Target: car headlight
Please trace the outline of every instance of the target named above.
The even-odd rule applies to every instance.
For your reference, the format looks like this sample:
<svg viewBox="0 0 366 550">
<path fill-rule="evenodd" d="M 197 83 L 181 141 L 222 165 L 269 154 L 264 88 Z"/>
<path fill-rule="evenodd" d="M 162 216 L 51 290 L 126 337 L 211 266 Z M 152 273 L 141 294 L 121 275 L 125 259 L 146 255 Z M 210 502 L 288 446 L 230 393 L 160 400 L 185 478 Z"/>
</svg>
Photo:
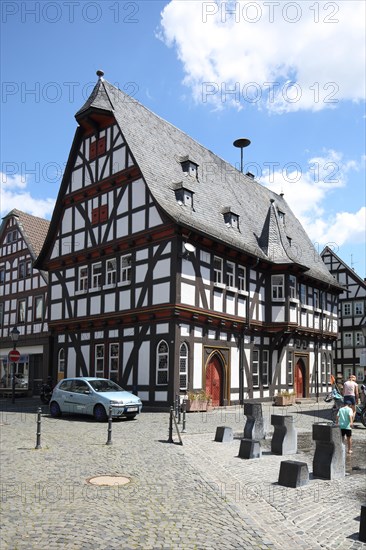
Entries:
<svg viewBox="0 0 366 550">
<path fill-rule="evenodd" d="M 110 405 L 121 405 L 125 404 L 123 402 L 115 401 L 110 401 Z"/>
</svg>

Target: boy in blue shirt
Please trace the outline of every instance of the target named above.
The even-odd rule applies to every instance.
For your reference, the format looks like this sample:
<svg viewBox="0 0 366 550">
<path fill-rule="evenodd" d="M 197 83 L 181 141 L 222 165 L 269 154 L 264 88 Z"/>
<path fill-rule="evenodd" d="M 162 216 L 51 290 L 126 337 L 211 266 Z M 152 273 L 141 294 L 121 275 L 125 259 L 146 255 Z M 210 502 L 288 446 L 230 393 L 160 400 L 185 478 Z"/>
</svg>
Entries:
<svg viewBox="0 0 366 550">
<path fill-rule="evenodd" d="M 351 449 L 352 445 L 352 431 L 354 416 L 353 411 L 350 404 L 346 403 L 338 410 L 337 416 L 337 423 L 340 427 L 342 436 L 342 440 L 344 443 L 344 439 L 345 435 L 347 439 L 347 454 L 353 454 Z"/>
</svg>

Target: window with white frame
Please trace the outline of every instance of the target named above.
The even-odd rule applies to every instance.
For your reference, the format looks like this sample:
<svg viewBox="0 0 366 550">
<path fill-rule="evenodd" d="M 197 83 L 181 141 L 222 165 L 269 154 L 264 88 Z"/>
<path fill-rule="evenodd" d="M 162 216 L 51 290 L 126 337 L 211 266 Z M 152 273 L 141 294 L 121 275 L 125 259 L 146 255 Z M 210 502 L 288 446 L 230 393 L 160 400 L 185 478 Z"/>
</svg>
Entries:
<svg viewBox="0 0 366 550">
<path fill-rule="evenodd" d="M 321 355 L 321 384 L 324 385 L 326 384 L 326 355 L 327 354 L 323 353 Z"/>
<path fill-rule="evenodd" d="M 0 270 L 0 284 L 3 284 L 5 281 L 5 270 L 6 269 L 2 268 Z"/>
<path fill-rule="evenodd" d="M 79 268 L 79 286 L 78 284 L 79 291 L 87 291 L 88 287 L 88 267 L 86 266 L 82 266 L 80 267 Z"/>
<path fill-rule="evenodd" d="M 223 261 L 220 257 L 214 256 L 214 261 L 213 265 L 214 273 L 214 283 L 218 283 L 219 284 L 223 283 Z"/>
<path fill-rule="evenodd" d="M 319 291 L 318 289 L 314 289 L 313 296 L 313 304 L 314 308 L 319 309 L 320 304 L 319 295 Z"/>
<path fill-rule="evenodd" d="M 343 312 L 343 316 L 351 316 L 352 314 L 352 304 L 349 302 L 345 302 L 342 304 Z"/>
<path fill-rule="evenodd" d="M 252 377 L 253 387 L 258 387 L 259 385 L 259 351 L 257 350 L 253 350 L 252 357 Z"/>
<path fill-rule="evenodd" d="M 91 284 L 91 288 L 96 289 L 97 289 L 101 287 L 102 279 L 102 264 L 103 263 L 99 262 L 92 265 L 92 273 Z"/>
<path fill-rule="evenodd" d="M 4 304 L 2 303 L 0 303 L 0 326 L 4 325 L 3 324 L 4 308 Z"/>
<path fill-rule="evenodd" d="M 284 276 L 282 275 L 272 275 L 271 279 L 272 293 L 272 298 L 274 301 L 283 300 L 284 298 Z"/>
<path fill-rule="evenodd" d="M 179 371 L 180 388 L 181 392 L 187 390 L 188 386 L 188 347 L 186 343 L 182 343 L 180 347 Z"/>
<path fill-rule="evenodd" d="M 307 302 L 307 296 L 306 285 L 304 284 L 300 284 L 299 287 L 299 293 L 300 301 L 302 304 L 306 304 Z"/>
<path fill-rule="evenodd" d="M 344 346 L 351 347 L 353 344 L 353 337 L 352 332 L 344 332 L 343 335 L 343 342 Z"/>
<path fill-rule="evenodd" d="M 238 289 L 241 291 L 245 291 L 246 287 L 245 280 L 245 267 L 239 265 L 237 270 L 238 276 Z"/>
<path fill-rule="evenodd" d="M 65 357 L 65 352 L 64 348 L 61 348 L 58 353 L 58 372 L 60 373 L 64 373 L 65 371 L 65 362 L 66 364 Z"/>
<path fill-rule="evenodd" d="M 263 386 L 268 386 L 269 374 L 269 351 L 267 350 L 263 350 L 262 353 L 262 382 Z"/>
<path fill-rule="evenodd" d="M 34 307 L 34 320 L 37 321 L 42 320 L 43 318 L 43 296 L 37 296 L 36 298 L 35 296 Z"/>
<path fill-rule="evenodd" d="M 32 270 L 32 263 L 31 261 L 27 261 L 26 264 L 26 277 L 27 277 L 31 276 Z"/>
<path fill-rule="evenodd" d="M 360 302 L 354 302 L 354 315 L 357 316 L 363 316 L 364 314 L 364 304 L 361 300 Z"/>
<path fill-rule="evenodd" d="M 98 376 L 104 376 L 104 344 L 96 344 L 95 347 L 95 375 Z"/>
<path fill-rule="evenodd" d="M 364 344 L 364 338 L 362 332 L 355 332 L 355 346 L 358 347 L 362 347 Z"/>
<path fill-rule="evenodd" d="M 295 276 L 293 275 L 289 275 L 289 290 L 290 298 L 297 298 L 297 280 Z"/>
<path fill-rule="evenodd" d="M 129 254 L 121 257 L 121 282 L 126 284 L 131 283 L 131 263 L 132 259 L 131 254 Z"/>
<path fill-rule="evenodd" d="M 332 353 L 328 353 L 327 356 L 327 372 L 328 380 L 330 380 L 330 378 L 332 371 Z"/>
<path fill-rule="evenodd" d="M 26 317 L 26 300 L 24 299 L 18 301 L 17 320 L 18 323 L 25 323 Z"/>
<path fill-rule="evenodd" d="M 293 385 L 293 351 L 288 351 L 287 356 L 287 379 L 288 385 Z"/>
<path fill-rule="evenodd" d="M 109 285 L 115 285 L 116 281 L 116 276 L 117 262 L 115 258 L 106 261 L 106 284 Z"/>
<path fill-rule="evenodd" d="M 226 285 L 230 287 L 234 287 L 235 275 L 235 264 L 232 262 L 228 261 L 227 263 L 226 270 Z"/>
<path fill-rule="evenodd" d="M 119 344 L 117 343 L 111 343 L 109 347 L 109 377 L 112 379 L 116 379 L 118 375 L 119 357 Z"/>
<path fill-rule="evenodd" d="M 163 340 L 158 343 L 157 349 L 157 385 L 163 385 L 168 383 L 168 366 L 169 352 L 167 343 Z"/>
<path fill-rule="evenodd" d="M 26 265 L 25 261 L 20 261 L 18 267 L 18 278 L 21 278 L 19 279 L 25 278 L 26 274 Z"/>
</svg>

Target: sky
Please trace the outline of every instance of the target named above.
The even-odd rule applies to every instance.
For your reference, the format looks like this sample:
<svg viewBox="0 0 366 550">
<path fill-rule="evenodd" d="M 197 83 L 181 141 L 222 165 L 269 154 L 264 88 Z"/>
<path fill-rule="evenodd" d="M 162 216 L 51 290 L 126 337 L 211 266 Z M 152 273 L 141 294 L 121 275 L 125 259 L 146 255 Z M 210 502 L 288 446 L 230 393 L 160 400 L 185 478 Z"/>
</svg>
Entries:
<svg viewBox="0 0 366 550">
<path fill-rule="evenodd" d="M 233 140 L 244 136 L 252 142 L 244 151 L 244 172 L 252 172 L 259 182 L 284 196 L 319 252 L 327 245 L 362 278 L 366 276 L 365 104 L 365 2 L 361 0 L 315 1 L 206 1 L 184 0 L 158 1 L 77 0 L 9 1 L 1 2 L 1 119 L 0 213 L 3 217 L 14 208 L 47 219 L 51 217 L 77 125 L 74 116 L 90 94 L 97 80 L 96 70 L 104 70 L 104 78 L 189 135 L 240 170 L 240 150 L 233 146 Z"/>
</svg>

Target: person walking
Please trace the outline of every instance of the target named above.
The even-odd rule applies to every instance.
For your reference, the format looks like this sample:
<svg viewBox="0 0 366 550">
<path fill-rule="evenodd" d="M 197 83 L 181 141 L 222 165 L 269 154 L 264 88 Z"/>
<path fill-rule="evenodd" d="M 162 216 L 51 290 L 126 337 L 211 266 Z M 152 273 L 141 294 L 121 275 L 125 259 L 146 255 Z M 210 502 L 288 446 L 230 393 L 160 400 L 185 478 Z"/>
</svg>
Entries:
<svg viewBox="0 0 366 550">
<path fill-rule="evenodd" d="M 356 375 L 350 374 L 348 380 L 344 383 L 343 390 L 343 396 L 345 404 L 350 404 L 352 408 L 354 416 L 356 411 L 356 405 L 359 400 L 359 394 L 358 385 L 356 382 Z"/>
<path fill-rule="evenodd" d="M 343 444 L 345 436 L 347 439 L 347 454 L 352 454 L 352 431 L 354 416 L 352 410 L 351 405 L 345 402 L 339 410 L 337 414 L 337 423 L 341 430 Z"/>
</svg>

